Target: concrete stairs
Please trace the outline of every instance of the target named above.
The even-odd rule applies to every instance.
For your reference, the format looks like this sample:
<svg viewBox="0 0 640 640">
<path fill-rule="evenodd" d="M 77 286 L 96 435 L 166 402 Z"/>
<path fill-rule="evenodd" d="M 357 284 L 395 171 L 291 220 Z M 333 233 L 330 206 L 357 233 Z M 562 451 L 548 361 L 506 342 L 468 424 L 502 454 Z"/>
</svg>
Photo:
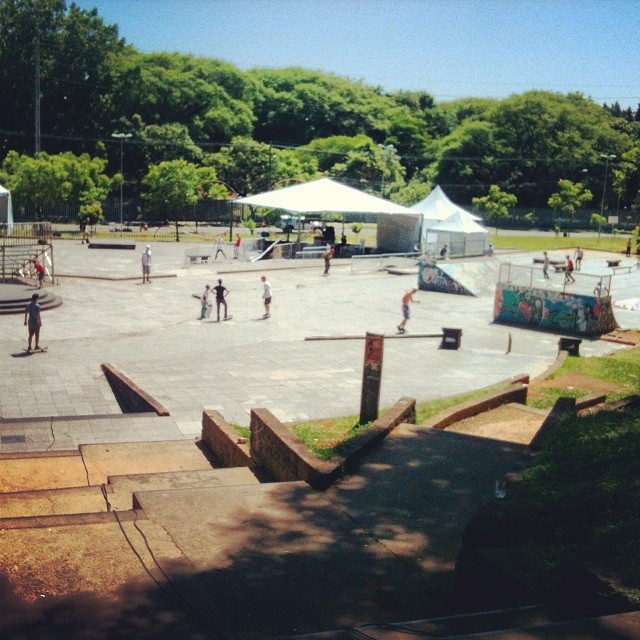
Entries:
<svg viewBox="0 0 640 640">
<path fill-rule="evenodd" d="M 459 640 L 475 638 L 486 640 L 548 640 L 588 638 L 592 640 L 607 640 L 612 637 L 621 638 L 637 637 L 637 626 L 640 621 L 640 612 L 632 612 L 583 620 L 562 620 L 542 606 L 529 606 L 497 611 L 479 612 L 439 618 L 387 624 L 379 626 L 374 625 L 294 636 L 281 636 L 276 640 L 357 640 L 364 638 L 379 640 L 401 640 L 410 636 L 448 640 Z"/>
<path fill-rule="evenodd" d="M 227 469 L 214 469 L 206 452 L 199 443 L 189 440 L 136 443 L 114 443 L 102 445 L 81 445 L 77 451 L 55 452 L 48 454 L 7 454 L 0 456 L 0 529 L 25 528 L 103 522 L 113 521 L 113 511 L 124 512 L 134 510 L 134 493 L 153 491 L 169 492 L 176 490 L 258 484 L 256 477 L 247 468 Z"/>
</svg>

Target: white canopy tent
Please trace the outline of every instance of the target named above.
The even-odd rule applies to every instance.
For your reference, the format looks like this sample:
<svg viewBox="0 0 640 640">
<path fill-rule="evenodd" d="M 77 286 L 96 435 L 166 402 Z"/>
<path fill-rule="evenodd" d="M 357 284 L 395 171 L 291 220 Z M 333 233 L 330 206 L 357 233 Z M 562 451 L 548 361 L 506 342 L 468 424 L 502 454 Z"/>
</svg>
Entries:
<svg viewBox="0 0 640 640">
<path fill-rule="evenodd" d="M 470 256 L 475 255 L 483 255 L 485 251 L 485 247 L 488 231 L 468 216 L 464 216 L 461 212 L 457 212 L 438 224 L 429 231 L 437 236 L 437 247 L 442 247 L 445 243 L 449 245 L 450 254 Z"/>
<path fill-rule="evenodd" d="M 459 214 L 463 219 L 467 219 L 479 222 L 482 218 L 468 212 L 451 201 L 447 196 L 440 186 L 436 186 L 428 196 L 421 201 L 412 206 L 411 210 L 422 213 L 423 217 L 421 235 L 421 240 L 424 246 L 436 240 L 428 237 L 428 232 L 430 232 L 439 224 L 455 214 Z"/>
<path fill-rule="evenodd" d="M 378 221 L 378 246 L 388 251 L 412 251 L 415 244 L 419 239 L 421 219 L 420 214 L 405 207 L 341 184 L 329 178 L 323 178 L 313 181 L 238 199 L 234 201 L 240 204 L 284 210 L 301 214 L 326 212 L 345 213 L 380 214 Z"/>
<path fill-rule="evenodd" d="M 7 224 L 10 230 L 13 225 L 13 215 L 11 197 L 11 193 L 0 184 L 0 224 Z"/>
</svg>

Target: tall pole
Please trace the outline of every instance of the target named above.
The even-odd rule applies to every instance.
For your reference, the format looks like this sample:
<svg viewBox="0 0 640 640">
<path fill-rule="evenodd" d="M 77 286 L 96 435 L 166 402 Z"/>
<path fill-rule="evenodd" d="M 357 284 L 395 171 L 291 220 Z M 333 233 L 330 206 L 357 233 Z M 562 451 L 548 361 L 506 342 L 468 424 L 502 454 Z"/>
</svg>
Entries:
<svg viewBox="0 0 640 640">
<path fill-rule="evenodd" d="M 601 204 L 601 214 L 600 212 L 601 220 L 604 216 L 604 209 L 606 189 L 607 184 L 608 170 L 609 161 L 615 159 L 617 155 L 611 154 L 612 155 L 605 154 L 601 154 L 601 157 L 605 159 L 605 173 L 604 177 L 603 190 Z M 600 237 L 600 231 L 602 223 L 600 221 L 599 228 L 599 239 Z"/>
<path fill-rule="evenodd" d="M 35 101 L 35 129 L 34 133 L 35 137 L 34 147 L 35 153 L 39 153 L 41 150 L 41 92 L 40 79 L 41 73 L 40 50 L 40 31 L 38 27 L 36 31 L 35 52 L 35 93 L 34 97 Z"/>
<path fill-rule="evenodd" d="M 120 140 L 120 173 L 121 177 L 120 192 L 120 235 L 122 238 L 123 232 L 123 186 L 124 182 L 123 165 L 123 148 L 124 140 L 132 137 L 132 134 L 118 133 L 113 133 L 112 137 Z"/>
</svg>

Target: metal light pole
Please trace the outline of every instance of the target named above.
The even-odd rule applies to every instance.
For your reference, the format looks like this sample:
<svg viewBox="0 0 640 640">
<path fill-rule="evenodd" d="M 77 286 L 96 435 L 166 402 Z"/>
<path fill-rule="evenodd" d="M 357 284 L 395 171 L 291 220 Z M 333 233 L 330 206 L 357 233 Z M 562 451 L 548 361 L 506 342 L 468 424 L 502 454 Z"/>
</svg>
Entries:
<svg viewBox="0 0 640 640">
<path fill-rule="evenodd" d="M 608 170 L 609 162 L 617 157 L 613 154 L 602 154 L 599 156 L 605 159 L 605 174 L 604 178 L 603 191 L 601 205 L 601 214 L 600 212 L 601 219 L 603 218 L 606 189 L 607 184 Z M 600 239 L 601 221 L 599 227 L 599 234 L 598 239 Z"/>
<path fill-rule="evenodd" d="M 378 147 L 383 151 L 384 163 L 384 167 L 382 171 L 381 188 L 381 197 L 384 198 L 385 174 L 385 170 L 388 169 L 390 160 L 396 152 L 395 147 L 391 144 L 386 145 L 378 144 Z"/>
<path fill-rule="evenodd" d="M 121 176 L 120 193 L 120 233 L 122 238 L 123 230 L 123 186 L 124 182 L 123 167 L 123 146 L 124 140 L 132 137 L 132 134 L 118 133 L 113 133 L 112 137 L 120 140 L 120 172 Z"/>
</svg>

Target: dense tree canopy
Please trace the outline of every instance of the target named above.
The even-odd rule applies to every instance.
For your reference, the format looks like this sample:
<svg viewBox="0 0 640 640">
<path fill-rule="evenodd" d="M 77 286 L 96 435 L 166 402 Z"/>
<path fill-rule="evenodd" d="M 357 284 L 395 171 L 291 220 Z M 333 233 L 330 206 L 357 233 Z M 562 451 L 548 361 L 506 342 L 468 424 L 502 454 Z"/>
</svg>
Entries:
<svg viewBox="0 0 640 640">
<path fill-rule="evenodd" d="M 488 194 L 490 184 L 516 197 L 520 207 L 546 207 L 560 180 L 575 182 L 578 176 L 592 196 L 590 203 L 583 197 L 581 207 L 598 207 L 603 192 L 605 209 L 640 207 L 640 111 L 598 104 L 580 94 L 531 91 L 501 100 L 470 98 L 439 104 L 425 91 L 387 91 L 330 74 L 298 68 L 240 70 L 223 61 L 173 53 L 140 53 L 119 38 L 117 25 L 106 25 L 95 10 L 87 11 L 61 0 L 0 0 L 0 82 L 4 92 L 0 121 L 0 161 L 10 152 L 33 154 L 38 143 L 49 156 L 61 153 L 87 154 L 105 163 L 105 174 L 115 176 L 123 159 L 124 190 L 137 196 L 151 167 L 178 160 L 215 170 L 217 177 L 240 195 L 326 175 L 408 205 L 421 198 L 438 183 L 452 198 L 465 205 Z M 611 155 L 609 189 L 605 189 L 606 157 Z M 132 134 L 124 143 L 111 135 L 117 133 Z M 39 111 L 35 99 L 36 77 L 40 84 Z M 39 120 L 41 137 L 35 136 Z"/>
</svg>

